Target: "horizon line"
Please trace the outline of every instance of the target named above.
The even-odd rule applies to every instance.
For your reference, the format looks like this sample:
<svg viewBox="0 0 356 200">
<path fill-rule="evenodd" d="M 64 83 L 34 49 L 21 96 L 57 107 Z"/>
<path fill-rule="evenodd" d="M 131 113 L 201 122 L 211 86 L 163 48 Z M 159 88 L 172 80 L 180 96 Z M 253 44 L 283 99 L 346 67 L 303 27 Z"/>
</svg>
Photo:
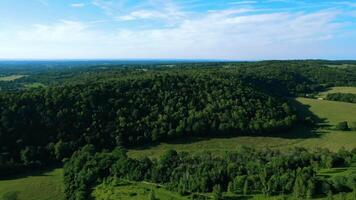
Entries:
<svg viewBox="0 0 356 200">
<path fill-rule="evenodd" d="M 214 62 L 251 62 L 272 61 L 309 61 L 307 60 L 314 61 L 319 61 L 317 60 L 326 61 L 356 61 L 356 57 L 355 59 L 336 59 L 314 58 L 302 58 L 280 59 L 227 59 L 215 59 L 217 58 L 205 59 L 183 58 L 0 58 L 0 62 L 7 61 L 15 61 L 19 62 L 24 61 L 73 61 L 82 62 L 105 61 L 158 61 L 179 61 L 183 62 L 188 61 L 198 61 L 209 62 L 207 61 Z"/>
</svg>

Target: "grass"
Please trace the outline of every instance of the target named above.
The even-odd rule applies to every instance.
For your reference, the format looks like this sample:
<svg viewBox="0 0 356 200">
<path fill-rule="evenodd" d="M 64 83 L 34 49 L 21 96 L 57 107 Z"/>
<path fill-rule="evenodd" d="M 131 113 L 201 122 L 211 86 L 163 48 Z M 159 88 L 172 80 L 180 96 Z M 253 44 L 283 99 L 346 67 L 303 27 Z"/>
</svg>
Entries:
<svg viewBox="0 0 356 200">
<path fill-rule="evenodd" d="M 62 173 L 63 173 L 62 169 L 56 169 L 51 171 L 45 172 L 37 172 L 31 173 L 31 175 L 19 177 L 14 177 L 4 180 L 0 180 L 0 200 L 60 200 L 64 199 L 64 194 Z"/>
<path fill-rule="evenodd" d="M 33 83 L 25 84 L 25 88 L 35 88 L 46 87 L 46 85 L 43 85 L 45 84 L 34 82 L 36 83 Z"/>
<path fill-rule="evenodd" d="M 8 76 L 0 77 L 0 81 L 13 81 L 21 78 L 27 76 L 25 75 L 12 75 Z"/>
<path fill-rule="evenodd" d="M 309 106 L 309 110 L 312 112 L 320 118 L 324 120 L 324 122 L 330 125 L 335 125 L 340 122 L 342 121 L 355 122 L 356 120 L 356 104 L 343 102 L 320 100 L 305 98 L 299 98 L 296 100 L 303 104 Z"/>
<path fill-rule="evenodd" d="M 323 176 L 330 177 L 343 176 L 347 177 L 348 175 L 355 174 L 356 172 L 356 166 L 350 166 L 352 167 L 344 168 L 340 168 L 324 169 L 319 171 L 318 174 L 318 175 Z"/>
<path fill-rule="evenodd" d="M 188 200 L 189 198 L 167 190 L 160 186 L 154 184 L 143 182 L 137 183 L 139 182 L 114 181 L 109 183 L 105 183 L 105 182 L 100 185 L 96 187 L 92 194 L 93 197 L 97 200 L 151 200 L 150 195 L 151 196 L 153 192 L 156 199 L 163 200 Z"/>
<path fill-rule="evenodd" d="M 167 149 L 173 149 L 178 151 L 197 152 L 202 151 L 223 152 L 236 150 L 242 146 L 249 146 L 257 148 L 263 148 L 267 147 L 272 148 L 286 149 L 297 146 L 311 149 L 322 148 L 328 148 L 333 151 L 336 151 L 343 147 L 350 150 L 356 147 L 356 131 L 351 131 L 347 132 L 332 130 L 321 128 L 313 131 L 303 127 L 298 127 L 292 131 L 268 137 L 258 136 L 254 137 L 248 136 L 217 138 L 189 138 L 177 140 L 174 142 L 147 146 L 135 149 L 132 149 L 128 152 L 129 156 L 137 158 L 146 156 L 151 157 L 158 157 L 164 153 Z M 326 125 L 334 125 L 339 122 L 344 121 L 356 121 L 356 104 L 303 98 L 296 98 L 297 101 L 307 107 L 314 115 L 323 120 Z"/>
<path fill-rule="evenodd" d="M 335 93 L 349 93 L 356 94 L 356 87 L 333 87 L 328 90 L 319 94 L 318 97 L 324 98 L 328 95 L 326 94 Z"/>
</svg>

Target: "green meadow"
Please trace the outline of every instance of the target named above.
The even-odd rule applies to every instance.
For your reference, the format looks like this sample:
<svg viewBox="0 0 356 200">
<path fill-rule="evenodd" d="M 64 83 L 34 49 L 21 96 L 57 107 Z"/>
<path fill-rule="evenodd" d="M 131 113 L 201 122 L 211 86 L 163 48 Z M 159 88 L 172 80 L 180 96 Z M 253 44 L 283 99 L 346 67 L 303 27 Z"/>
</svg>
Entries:
<svg viewBox="0 0 356 200">
<path fill-rule="evenodd" d="M 308 106 L 310 111 L 318 117 L 325 123 L 331 125 L 335 125 L 340 122 L 345 121 L 352 122 L 356 122 L 356 104 L 350 103 L 323 100 L 304 98 L 297 98 L 297 101 L 303 104 Z"/>
<path fill-rule="evenodd" d="M 165 200 L 188 200 L 188 197 L 184 197 L 176 193 L 169 191 L 165 189 L 161 186 L 149 183 L 144 182 L 140 183 L 123 181 L 113 181 L 109 183 L 104 183 L 96 187 L 92 194 L 93 197 L 97 200 L 149 200 L 154 199 Z"/>
<path fill-rule="evenodd" d="M 36 172 L 18 177 L 11 177 L 5 180 L 0 180 L 0 200 L 60 200 L 64 199 L 63 175 L 62 177 L 63 169 L 56 169 L 51 171 L 41 172 Z"/>
<path fill-rule="evenodd" d="M 45 87 L 47 86 L 41 83 L 36 83 L 38 82 L 34 83 L 25 84 L 25 88 L 36 88 Z"/>
</svg>

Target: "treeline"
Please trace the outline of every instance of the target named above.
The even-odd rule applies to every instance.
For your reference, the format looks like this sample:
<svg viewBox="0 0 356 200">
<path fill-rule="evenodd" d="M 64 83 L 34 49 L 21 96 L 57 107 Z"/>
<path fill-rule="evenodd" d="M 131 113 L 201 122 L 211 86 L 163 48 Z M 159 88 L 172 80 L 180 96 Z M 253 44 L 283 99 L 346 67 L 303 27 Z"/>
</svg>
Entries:
<svg viewBox="0 0 356 200">
<path fill-rule="evenodd" d="M 14 63 L 7 68 L 0 68 L 1 74 L 24 74 L 28 76 L 14 82 L 6 87 L 12 90 L 17 89 L 17 90 L 24 89 L 23 84 L 40 83 L 46 85 L 60 85 L 66 82 L 81 82 L 89 80 L 108 79 L 115 79 L 119 76 L 127 74 L 139 74 L 139 72 L 144 72 L 153 73 L 165 71 L 173 71 L 177 72 L 193 70 L 204 70 L 215 71 L 221 73 L 233 73 L 254 83 L 254 85 L 258 84 L 261 88 L 271 90 L 275 95 L 286 96 L 303 96 L 310 93 L 319 92 L 324 89 L 331 86 L 356 86 L 356 65 L 351 61 L 301 60 L 290 61 L 273 61 L 251 62 L 235 62 L 231 63 L 225 62 L 195 63 L 173 62 L 103 62 L 66 62 L 58 63 L 54 62 L 32 63 L 20 63 L 22 67 L 16 70 L 12 70 Z"/>
<path fill-rule="evenodd" d="M 72 152 L 87 144 L 92 144 L 99 149 L 112 149 L 118 146 L 127 147 L 183 137 L 200 136 L 235 135 L 264 135 L 281 130 L 286 130 L 295 124 L 296 118 L 294 112 L 287 103 L 264 92 L 253 88 L 230 73 L 220 73 L 201 70 L 191 70 L 186 73 L 177 73 L 173 71 L 164 71 L 160 73 L 140 73 L 130 78 L 125 77 L 118 79 L 88 82 L 77 84 L 65 84 L 60 86 L 0 94 L 0 176 L 5 175 L 20 169 L 47 165 L 71 156 Z"/>
<path fill-rule="evenodd" d="M 268 149 L 258 150 L 243 148 L 236 152 L 228 152 L 222 155 L 212 154 L 208 152 L 196 154 L 178 153 L 172 150 L 168 151 L 157 160 L 145 158 L 139 159 L 128 158 L 124 150 L 118 149 L 111 152 L 96 152 L 94 147 L 89 145 L 74 153 L 70 160 L 66 163 L 64 169 L 65 190 L 66 200 L 80 200 L 88 199 L 94 187 L 106 179 L 115 178 L 134 181 L 147 181 L 165 185 L 168 189 L 178 192 L 182 195 L 189 195 L 199 193 L 208 193 L 213 192 L 218 199 L 224 199 L 222 193 L 228 191 L 235 194 L 246 195 L 254 194 L 275 195 L 291 195 L 301 199 L 309 199 L 314 197 L 329 196 L 336 193 L 345 192 L 356 192 L 356 174 L 340 175 L 330 177 L 317 175 L 317 170 L 338 167 L 346 167 L 356 162 L 356 149 L 352 151 L 341 150 L 337 153 L 333 153 L 325 149 L 310 152 L 302 148 L 297 148 L 287 151 L 272 150 Z"/>
<path fill-rule="evenodd" d="M 330 67 L 319 61 L 266 61 L 264 62 L 260 62 L 245 64 L 230 65 L 233 66 L 230 70 L 239 72 L 244 77 L 265 90 L 270 91 L 275 95 L 288 96 L 305 96 L 306 94 L 317 93 L 329 87 L 336 86 L 356 86 L 356 67 L 338 68 L 340 67 Z"/>
<path fill-rule="evenodd" d="M 356 103 L 356 94 L 348 93 L 329 93 L 331 94 L 327 94 L 326 99 L 328 100 L 335 101 L 339 101 L 351 103 Z"/>
</svg>

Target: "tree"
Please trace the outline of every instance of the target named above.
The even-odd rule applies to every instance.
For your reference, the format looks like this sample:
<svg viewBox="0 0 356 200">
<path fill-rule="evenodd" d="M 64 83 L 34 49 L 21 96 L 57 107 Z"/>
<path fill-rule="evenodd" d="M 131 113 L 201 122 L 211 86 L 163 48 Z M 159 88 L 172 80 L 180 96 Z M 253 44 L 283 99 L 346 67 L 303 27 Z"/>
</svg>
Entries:
<svg viewBox="0 0 356 200">
<path fill-rule="evenodd" d="M 219 185 L 215 185 L 213 188 L 213 199 L 216 200 L 222 200 L 223 198 L 222 189 L 221 191 L 221 186 Z"/>
<path fill-rule="evenodd" d="M 333 200 L 334 198 L 333 199 L 333 194 L 331 190 L 330 189 L 327 195 L 327 200 Z"/>
<path fill-rule="evenodd" d="M 343 192 L 341 192 L 338 199 L 341 200 L 346 200 L 346 194 Z"/>
<path fill-rule="evenodd" d="M 54 151 L 56 159 L 61 160 L 64 158 L 66 158 L 70 156 L 72 151 L 73 151 L 70 144 L 62 141 L 61 139 L 60 141 L 55 144 L 54 147 Z"/>
<path fill-rule="evenodd" d="M 300 197 L 304 197 L 306 192 L 305 190 L 305 186 L 302 176 L 300 168 L 299 170 L 298 168 L 297 175 L 294 185 L 293 192 L 295 196 L 295 197 L 300 198 Z"/>
<path fill-rule="evenodd" d="M 306 195 L 308 199 L 312 199 L 314 195 L 315 191 L 315 185 L 312 179 L 310 179 L 307 184 L 307 190 Z"/>
<path fill-rule="evenodd" d="M 246 178 L 245 181 L 243 188 L 243 193 L 244 195 L 248 195 L 249 193 L 249 185 L 248 178 Z"/>
<path fill-rule="evenodd" d="M 344 122 L 340 122 L 336 125 L 336 129 L 339 130 L 344 131 L 348 131 L 349 130 L 348 123 L 347 121 L 342 121 Z"/>
</svg>

